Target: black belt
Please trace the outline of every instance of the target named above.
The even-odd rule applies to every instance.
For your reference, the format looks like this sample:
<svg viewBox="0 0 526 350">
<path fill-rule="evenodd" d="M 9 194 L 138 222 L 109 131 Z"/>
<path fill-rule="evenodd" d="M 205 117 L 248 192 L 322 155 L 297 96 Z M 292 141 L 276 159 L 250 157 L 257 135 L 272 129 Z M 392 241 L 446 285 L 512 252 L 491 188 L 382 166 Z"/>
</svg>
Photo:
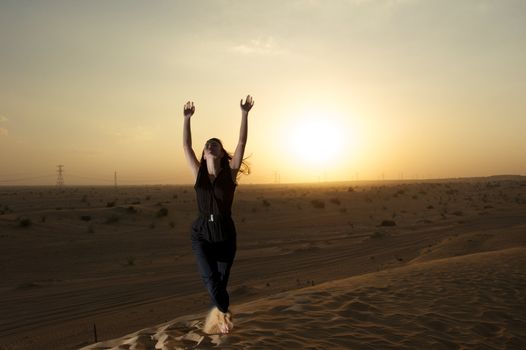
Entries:
<svg viewBox="0 0 526 350">
<path fill-rule="evenodd" d="M 202 218 L 203 217 L 207 218 L 208 222 L 212 222 L 216 221 L 220 218 L 226 218 L 231 216 L 232 215 L 219 214 L 215 214 L 201 213 L 199 214 Z"/>
</svg>

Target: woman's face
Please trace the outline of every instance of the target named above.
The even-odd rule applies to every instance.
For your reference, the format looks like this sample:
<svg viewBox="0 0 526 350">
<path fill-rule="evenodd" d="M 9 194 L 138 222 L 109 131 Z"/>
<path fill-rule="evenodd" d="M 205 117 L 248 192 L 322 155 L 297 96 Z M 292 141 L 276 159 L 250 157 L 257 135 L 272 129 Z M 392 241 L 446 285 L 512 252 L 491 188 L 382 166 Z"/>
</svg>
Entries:
<svg viewBox="0 0 526 350">
<path fill-rule="evenodd" d="M 223 154 L 222 147 L 220 143 L 214 140 L 210 140 L 205 144 L 204 151 L 204 158 L 207 159 L 207 157 L 216 158 L 222 158 Z"/>
</svg>

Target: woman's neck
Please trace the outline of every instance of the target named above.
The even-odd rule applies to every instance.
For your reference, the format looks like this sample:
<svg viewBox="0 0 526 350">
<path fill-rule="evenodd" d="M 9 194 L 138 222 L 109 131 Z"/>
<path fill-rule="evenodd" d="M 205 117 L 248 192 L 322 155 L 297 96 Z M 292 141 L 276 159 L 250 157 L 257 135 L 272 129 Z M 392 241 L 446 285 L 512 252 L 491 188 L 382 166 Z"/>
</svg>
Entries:
<svg viewBox="0 0 526 350">
<path fill-rule="evenodd" d="M 220 163 L 220 159 L 219 158 L 215 158 L 213 159 L 208 159 L 206 160 L 207 164 L 207 170 L 209 175 L 212 175 L 216 177 L 219 173 L 221 169 Z"/>
</svg>

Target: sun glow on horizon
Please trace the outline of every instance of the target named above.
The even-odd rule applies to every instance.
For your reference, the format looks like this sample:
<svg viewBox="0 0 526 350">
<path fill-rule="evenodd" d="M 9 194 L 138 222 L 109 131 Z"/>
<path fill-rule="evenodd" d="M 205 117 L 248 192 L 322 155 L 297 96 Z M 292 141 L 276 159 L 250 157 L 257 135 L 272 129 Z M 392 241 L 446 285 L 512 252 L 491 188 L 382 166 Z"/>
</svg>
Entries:
<svg viewBox="0 0 526 350">
<path fill-rule="evenodd" d="M 343 157 L 345 153 L 344 144 L 344 139 L 342 126 L 326 117 L 321 115 L 318 118 L 310 117 L 303 118 L 297 121 L 290 130 L 289 147 L 290 151 L 303 163 L 311 165 L 323 165 L 339 157 Z"/>
</svg>

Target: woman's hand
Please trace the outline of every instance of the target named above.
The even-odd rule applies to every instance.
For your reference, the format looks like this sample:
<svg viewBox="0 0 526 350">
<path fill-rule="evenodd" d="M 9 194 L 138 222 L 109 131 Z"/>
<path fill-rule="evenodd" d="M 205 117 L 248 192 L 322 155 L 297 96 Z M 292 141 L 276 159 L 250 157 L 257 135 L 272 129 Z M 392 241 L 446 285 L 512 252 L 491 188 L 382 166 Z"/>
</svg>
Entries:
<svg viewBox="0 0 526 350">
<path fill-rule="evenodd" d="M 185 118 L 189 118 L 193 115 L 195 111 L 195 107 L 193 103 L 193 102 L 188 101 L 184 106 L 184 116 Z"/>
<path fill-rule="evenodd" d="M 246 101 L 244 104 L 242 99 L 241 98 L 240 105 L 242 112 L 247 113 L 248 113 L 253 106 L 254 105 L 254 101 L 252 97 L 249 95 L 247 95 Z"/>
</svg>

